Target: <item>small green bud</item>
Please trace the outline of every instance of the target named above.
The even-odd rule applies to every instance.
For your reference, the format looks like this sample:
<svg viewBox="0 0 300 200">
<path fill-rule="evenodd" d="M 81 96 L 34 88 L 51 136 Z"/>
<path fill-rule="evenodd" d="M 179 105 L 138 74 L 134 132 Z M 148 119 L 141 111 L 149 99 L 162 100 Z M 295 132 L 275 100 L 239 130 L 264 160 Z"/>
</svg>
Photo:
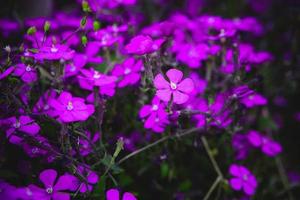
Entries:
<svg viewBox="0 0 300 200">
<path fill-rule="evenodd" d="M 33 26 L 31 27 L 27 30 L 27 34 L 30 35 L 34 35 L 36 32 L 36 28 L 37 27 Z"/>
<path fill-rule="evenodd" d="M 119 138 L 117 142 L 117 146 L 113 155 L 113 158 L 116 158 L 120 152 L 122 150 L 123 150 L 124 143 L 123 138 Z"/>
<path fill-rule="evenodd" d="M 44 32 L 48 32 L 49 30 L 51 25 L 49 21 L 46 21 L 44 25 Z"/>
<path fill-rule="evenodd" d="M 94 31 L 95 31 L 99 30 L 101 26 L 100 22 L 95 20 L 93 23 L 93 25 Z"/>
<path fill-rule="evenodd" d="M 87 19 L 85 15 L 81 20 L 80 23 L 81 28 L 83 28 L 84 29 L 87 22 Z"/>
<path fill-rule="evenodd" d="M 81 37 L 81 41 L 84 46 L 86 46 L 86 45 L 88 41 L 87 37 L 84 35 Z"/>
<path fill-rule="evenodd" d="M 82 10 L 85 12 L 91 12 L 90 6 L 89 6 L 88 2 L 84 0 L 83 2 L 82 0 Z"/>
</svg>

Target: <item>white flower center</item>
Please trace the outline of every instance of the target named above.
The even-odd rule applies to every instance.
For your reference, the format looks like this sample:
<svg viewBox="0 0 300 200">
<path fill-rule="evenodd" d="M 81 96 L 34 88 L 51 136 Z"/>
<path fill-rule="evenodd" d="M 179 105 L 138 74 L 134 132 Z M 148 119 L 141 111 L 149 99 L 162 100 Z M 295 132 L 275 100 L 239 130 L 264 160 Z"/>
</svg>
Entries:
<svg viewBox="0 0 300 200">
<path fill-rule="evenodd" d="M 17 121 L 12 125 L 16 128 L 19 128 L 21 125 L 19 121 Z"/>
<path fill-rule="evenodd" d="M 244 181 L 247 181 L 248 179 L 248 177 L 245 173 L 242 178 L 243 178 Z"/>
<path fill-rule="evenodd" d="M 71 72 L 74 72 L 76 70 L 76 66 L 72 65 L 70 69 Z"/>
<path fill-rule="evenodd" d="M 95 71 L 93 77 L 95 79 L 99 79 L 101 76 L 101 74 L 97 71 Z"/>
<path fill-rule="evenodd" d="M 69 101 L 67 106 L 67 110 L 71 111 L 72 109 L 73 111 L 73 105 L 71 101 Z"/>
<path fill-rule="evenodd" d="M 57 53 L 58 51 L 58 49 L 56 47 L 52 46 L 50 50 L 52 54 L 53 53 Z"/>
<path fill-rule="evenodd" d="M 48 110 L 49 109 L 49 105 L 47 103 L 44 107 L 44 110 Z"/>
<path fill-rule="evenodd" d="M 39 152 L 39 149 L 37 148 L 34 148 L 30 151 L 34 154 Z"/>
<path fill-rule="evenodd" d="M 158 109 L 158 105 L 154 104 L 152 107 L 152 109 L 153 111 L 157 111 Z"/>
<path fill-rule="evenodd" d="M 247 98 L 250 100 L 253 100 L 254 99 L 253 95 L 251 95 Z"/>
<path fill-rule="evenodd" d="M 30 72 L 32 69 L 29 65 L 24 69 L 28 72 Z"/>
<path fill-rule="evenodd" d="M 156 119 L 155 117 L 155 122 L 159 122 L 160 121 L 158 117 Z"/>
<path fill-rule="evenodd" d="M 125 75 L 126 73 L 126 75 L 130 73 L 132 71 L 130 70 L 132 69 L 126 68 L 124 72 Z"/>
<path fill-rule="evenodd" d="M 153 44 L 152 47 L 155 51 L 156 50 L 158 49 L 158 45 L 157 44 Z"/>
<path fill-rule="evenodd" d="M 177 88 L 177 84 L 172 82 L 170 82 L 170 85 L 171 89 L 176 90 Z"/>
<path fill-rule="evenodd" d="M 52 187 L 48 187 L 47 189 L 46 187 L 46 191 L 48 194 L 52 194 L 53 192 L 53 188 Z"/>
</svg>

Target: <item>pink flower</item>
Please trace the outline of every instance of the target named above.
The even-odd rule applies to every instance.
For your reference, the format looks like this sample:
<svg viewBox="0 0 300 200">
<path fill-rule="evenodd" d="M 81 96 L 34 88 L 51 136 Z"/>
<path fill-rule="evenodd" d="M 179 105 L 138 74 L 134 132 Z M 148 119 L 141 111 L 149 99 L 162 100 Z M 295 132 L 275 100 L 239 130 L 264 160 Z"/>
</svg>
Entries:
<svg viewBox="0 0 300 200">
<path fill-rule="evenodd" d="M 176 69 L 169 69 L 166 74 L 169 80 L 169 82 L 165 80 L 165 79 L 162 74 L 157 74 L 154 80 L 154 84 L 156 88 L 157 89 L 156 94 L 161 100 L 166 102 L 170 101 L 171 97 L 173 98 L 173 102 L 177 104 L 182 104 L 188 101 L 189 97 L 189 93 L 190 94 L 193 92 L 194 88 L 194 84 L 192 80 L 193 79 L 187 78 L 183 80 L 182 81 L 183 74 L 182 72 Z"/>
<path fill-rule="evenodd" d="M 140 55 L 152 53 L 158 50 L 165 40 L 164 39 L 160 39 L 154 40 L 149 36 L 139 35 L 130 40 L 130 43 L 125 46 L 125 49 L 128 54 L 133 54 Z"/>
<path fill-rule="evenodd" d="M 239 165 L 233 164 L 230 166 L 229 173 L 234 177 L 229 180 L 229 182 L 230 186 L 235 190 L 242 190 L 248 195 L 253 195 L 257 186 L 257 182 L 255 177 L 246 167 Z"/>
<path fill-rule="evenodd" d="M 116 189 L 109 189 L 106 193 L 106 200 L 133 200 L 137 200 L 137 199 L 133 194 L 129 192 L 125 192 L 123 195 L 122 199 L 120 197 L 120 192 Z"/>
<path fill-rule="evenodd" d="M 33 66 L 29 65 L 26 65 L 22 63 L 15 65 L 15 69 L 13 75 L 18 76 L 26 83 L 30 83 L 36 81 L 37 79 L 37 74 L 36 70 Z"/>
<path fill-rule="evenodd" d="M 121 79 L 118 84 L 118 87 L 122 88 L 128 85 L 133 85 L 137 83 L 140 79 L 140 73 L 139 73 L 143 67 L 142 61 L 141 60 L 135 61 L 135 59 L 133 58 L 128 58 L 121 64 L 117 64 L 114 68 L 112 72 L 112 75 L 116 76 L 121 78 Z"/>
<path fill-rule="evenodd" d="M 35 200 L 70 200 L 70 194 L 65 191 L 69 190 L 72 190 L 75 185 L 74 181 L 77 179 L 74 176 L 67 174 L 60 176 L 57 180 L 57 173 L 55 170 L 51 169 L 47 169 L 47 170 L 42 171 L 39 176 L 40 181 L 44 184 L 44 188 L 41 188 L 35 185 L 29 185 L 28 187 L 32 193 L 32 199 Z"/>
<path fill-rule="evenodd" d="M 158 97 L 154 97 L 151 105 L 144 105 L 141 109 L 139 113 L 140 118 L 147 118 L 144 124 L 144 127 L 147 129 L 151 129 L 156 132 L 160 133 L 163 132 L 166 125 L 167 124 L 169 124 L 168 115 L 166 111 L 165 110 L 165 105 L 162 103 L 160 101 Z"/>
<path fill-rule="evenodd" d="M 32 136 L 35 136 L 40 130 L 40 126 L 32 119 L 28 116 L 23 116 L 23 115 L 19 117 L 11 117 L 7 119 L 2 120 L 2 124 L 7 127 L 6 134 L 7 137 L 11 143 L 18 144 L 24 139 L 19 136 L 20 135 L 14 134 L 17 132 L 22 132 Z"/>
<path fill-rule="evenodd" d="M 69 48 L 68 46 L 61 44 L 52 44 L 52 46 L 44 46 L 39 49 L 37 53 L 32 54 L 33 57 L 38 60 L 69 60 L 73 58 L 75 51 L 70 49 Z"/>
<path fill-rule="evenodd" d="M 52 99 L 49 101 L 49 105 L 53 108 L 56 113 L 56 116 L 58 116 L 58 120 L 66 123 L 70 122 L 79 121 L 84 121 L 88 119 L 90 115 L 94 114 L 94 106 L 92 105 L 86 104 L 84 103 L 84 99 L 76 97 L 72 97 L 72 95 L 68 92 L 62 92 L 58 98 L 56 99 Z"/>
<path fill-rule="evenodd" d="M 254 130 L 252 130 L 248 132 L 247 137 L 250 144 L 257 148 L 261 148 L 262 152 L 268 156 L 270 156 L 270 157 L 278 155 L 282 150 L 282 148 L 280 144 L 274 141 L 270 138 L 266 136 L 261 135 L 260 133 Z"/>
</svg>

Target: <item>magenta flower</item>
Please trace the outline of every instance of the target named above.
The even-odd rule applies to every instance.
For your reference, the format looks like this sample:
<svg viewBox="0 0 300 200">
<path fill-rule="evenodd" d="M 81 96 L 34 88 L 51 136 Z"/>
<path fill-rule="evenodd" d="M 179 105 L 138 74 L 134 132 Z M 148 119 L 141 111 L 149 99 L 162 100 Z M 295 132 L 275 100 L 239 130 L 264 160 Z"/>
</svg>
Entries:
<svg viewBox="0 0 300 200">
<path fill-rule="evenodd" d="M 22 132 L 32 136 L 35 136 L 40 130 L 40 126 L 32 119 L 28 116 L 23 116 L 23 115 L 19 117 L 11 117 L 7 119 L 2 120 L 2 125 L 3 123 L 5 127 L 7 127 L 6 131 L 6 135 L 10 142 L 14 144 L 20 144 L 23 139 L 22 137 L 14 133 L 18 132 Z"/>
<path fill-rule="evenodd" d="M 52 110 L 49 104 L 49 100 L 55 98 L 56 98 L 57 94 L 54 90 L 48 90 L 40 97 L 38 101 L 35 105 L 33 109 L 33 112 L 37 114 L 45 114 L 54 117 L 55 115 L 55 111 Z"/>
<path fill-rule="evenodd" d="M 182 81 L 183 74 L 180 70 L 174 69 L 169 69 L 166 74 L 169 80 L 169 82 L 165 80 L 165 79 L 162 74 L 155 75 L 154 84 L 156 88 L 157 89 L 156 94 L 161 100 L 166 102 L 170 101 L 172 96 L 172 98 L 173 102 L 177 104 L 182 104 L 188 101 L 189 97 L 189 93 L 190 94 L 193 92 L 194 88 L 194 84 L 192 80 L 193 79 L 187 78 L 183 80 Z"/>
<path fill-rule="evenodd" d="M 278 155 L 282 150 L 282 148 L 280 144 L 274 141 L 270 138 L 266 136 L 261 135 L 258 131 L 252 130 L 248 132 L 247 137 L 250 144 L 257 148 L 261 148 L 262 152 L 268 156 L 270 156 L 270 157 Z"/>
<path fill-rule="evenodd" d="M 80 121 L 84 121 L 88 119 L 94 112 L 94 105 L 86 104 L 84 103 L 84 99 L 77 97 L 72 97 L 71 93 L 67 92 L 62 92 L 58 98 L 56 99 L 52 99 L 49 101 L 49 105 L 53 108 L 59 121 L 67 123 L 69 122 Z"/>
<path fill-rule="evenodd" d="M 137 200 L 137 199 L 133 194 L 129 192 L 125 192 L 122 197 L 122 199 L 120 197 L 120 192 L 116 189 L 109 189 L 106 193 L 106 200 L 133 200 Z"/>
<path fill-rule="evenodd" d="M 30 185 L 27 187 L 31 190 L 32 194 L 32 199 L 35 200 L 70 200 L 70 194 L 66 192 L 69 190 L 73 190 L 75 186 L 74 185 L 74 181 L 77 178 L 73 176 L 68 174 L 63 175 L 58 178 L 57 177 L 57 173 L 55 170 L 51 169 L 47 169 L 43 171 L 42 171 L 39 176 L 40 181 L 43 183 L 45 188 L 41 188 L 35 185 Z"/>
<path fill-rule="evenodd" d="M 78 190 L 82 193 L 84 193 L 88 191 L 92 191 L 93 185 L 97 183 L 99 179 L 98 175 L 90 169 L 87 167 L 82 166 L 78 166 L 77 169 L 79 174 L 86 178 L 87 183 L 83 182 L 82 182 L 78 179 L 77 178 Z"/>
<path fill-rule="evenodd" d="M 36 81 L 37 79 L 37 74 L 36 70 L 33 66 L 29 65 L 26 65 L 22 63 L 15 65 L 15 69 L 13 75 L 18 76 L 26 83 L 30 83 Z"/>
<path fill-rule="evenodd" d="M 177 56 L 176 55 L 177 60 L 187 65 L 188 67 L 193 68 L 198 68 L 201 66 L 201 62 L 207 58 L 208 56 L 209 51 L 209 47 L 205 44 L 199 44 L 195 45 L 189 44 L 179 44 Z"/>
<path fill-rule="evenodd" d="M 15 68 L 14 67 L 10 67 L 8 68 L 2 72 L 1 70 L 0 73 L 0 80 L 4 79 L 6 77 L 11 74 L 14 70 Z"/>
<path fill-rule="evenodd" d="M 245 85 L 244 85 L 236 87 L 233 91 L 233 96 L 234 96 L 239 99 L 239 100 L 242 104 L 248 108 L 253 108 L 251 107 L 266 105 L 267 103 L 267 99 L 261 95 L 252 90 L 247 86 Z"/>
<path fill-rule="evenodd" d="M 232 146 L 235 151 L 235 158 L 238 160 L 242 160 L 246 158 L 249 153 L 249 151 L 251 148 L 251 146 L 246 135 L 245 134 L 235 133 L 232 138 Z"/>
<path fill-rule="evenodd" d="M 140 73 L 139 73 L 143 67 L 143 64 L 141 60 L 135 61 L 135 59 L 133 58 L 128 58 L 121 64 L 117 64 L 114 68 L 111 74 L 118 77 L 122 79 L 118 82 L 118 87 L 122 88 L 128 85 L 133 85 L 137 83 L 140 79 Z"/>
<path fill-rule="evenodd" d="M 90 70 L 84 69 L 82 69 L 81 72 L 82 75 L 80 75 L 77 77 L 81 88 L 92 91 L 95 86 L 99 87 L 100 89 L 99 93 L 103 95 L 113 96 L 115 92 L 115 88 L 117 79 L 117 77 L 103 74 L 97 71 L 92 68 L 88 69 Z M 94 95 L 92 92 L 87 98 L 88 102 L 93 102 L 94 100 Z"/>
<path fill-rule="evenodd" d="M 50 46 L 44 46 L 39 49 L 38 48 L 38 52 L 33 54 L 32 56 L 36 59 L 39 60 L 69 60 L 73 58 L 75 51 L 70 49 L 69 48 L 68 46 L 61 44 L 53 44 Z"/>
<path fill-rule="evenodd" d="M 97 142 L 100 139 L 99 134 L 97 131 L 93 136 L 92 138 L 90 131 L 89 133 L 89 131 L 85 131 L 86 137 L 87 138 L 83 137 L 79 137 L 77 143 L 78 141 L 79 147 L 79 151 L 80 155 L 85 156 L 89 155 L 92 151 L 92 147 L 90 142 L 94 143 L 93 144 Z M 90 141 L 89 143 L 88 139 L 87 141 L 88 138 Z"/>
<path fill-rule="evenodd" d="M 147 129 L 151 129 L 156 132 L 160 133 L 163 132 L 166 125 L 167 124 L 169 124 L 168 115 L 166 111 L 165 110 L 166 108 L 164 104 L 160 102 L 159 98 L 158 97 L 154 97 L 151 105 L 144 105 L 140 110 L 139 114 L 140 118 L 147 118 L 144 124 L 144 127 Z"/>
<path fill-rule="evenodd" d="M 130 40 L 130 43 L 125 46 L 125 49 L 128 54 L 133 54 L 140 55 L 152 53 L 160 49 L 161 46 L 165 40 L 164 39 L 160 39 L 154 40 L 149 36 L 142 35 L 138 35 Z"/>
<path fill-rule="evenodd" d="M 255 192 L 257 186 L 257 182 L 255 176 L 245 167 L 241 165 L 232 164 L 230 167 L 229 172 L 233 177 L 229 181 L 230 186 L 235 190 L 240 191 L 238 190 L 242 190 L 248 195 L 253 195 Z"/>
</svg>

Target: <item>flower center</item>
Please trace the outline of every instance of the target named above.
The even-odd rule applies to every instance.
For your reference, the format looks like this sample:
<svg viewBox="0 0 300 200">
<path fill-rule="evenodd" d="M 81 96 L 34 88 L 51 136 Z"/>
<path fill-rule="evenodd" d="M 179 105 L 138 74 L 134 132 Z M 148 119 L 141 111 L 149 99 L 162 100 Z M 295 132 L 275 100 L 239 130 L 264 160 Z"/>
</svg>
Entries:
<svg viewBox="0 0 300 200">
<path fill-rule="evenodd" d="M 70 69 L 71 73 L 72 72 L 76 71 L 76 66 L 72 65 Z"/>
<path fill-rule="evenodd" d="M 170 85 L 171 89 L 176 90 L 177 88 L 177 84 L 172 82 L 170 82 Z"/>
<path fill-rule="evenodd" d="M 130 70 L 132 69 L 126 68 L 124 72 L 125 75 L 126 73 L 126 75 L 130 73 L 132 71 Z"/>
<path fill-rule="evenodd" d="M 29 65 L 24 69 L 28 72 L 30 72 L 32 69 Z"/>
<path fill-rule="evenodd" d="M 19 128 L 21 125 L 19 121 L 17 121 L 12 125 L 16 128 Z"/>
<path fill-rule="evenodd" d="M 71 111 L 72 109 L 73 111 L 73 105 L 71 101 L 69 101 L 67 106 L 67 110 Z"/>
<path fill-rule="evenodd" d="M 154 104 L 152 107 L 152 109 L 153 111 L 157 111 L 158 109 L 158 105 Z"/>
<path fill-rule="evenodd" d="M 159 118 L 157 118 L 159 117 L 155 118 L 155 122 L 159 122 Z"/>
<path fill-rule="evenodd" d="M 48 187 L 47 189 L 46 187 L 46 191 L 48 194 L 52 194 L 53 192 L 53 188 L 52 187 Z"/>
<path fill-rule="evenodd" d="M 243 180 L 246 181 L 248 180 L 248 177 L 245 173 L 243 176 Z"/>
<path fill-rule="evenodd" d="M 49 105 L 47 103 L 44 107 L 44 110 L 48 110 L 49 109 Z"/>
<path fill-rule="evenodd" d="M 99 79 L 101 75 L 98 71 L 95 71 L 93 77 L 95 79 Z"/>
<path fill-rule="evenodd" d="M 34 154 L 39 152 L 39 149 L 37 148 L 34 148 L 30 151 Z"/>
<path fill-rule="evenodd" d="M 253 100 L 254 99 L 253 95 L 251 95 L 247 98 L 250 100 Z"/>
<path fill-rule="evenodd" d="M 59 50 L 54 46 L 52 46 L 50 50 L 52 52 L 50 53 L 55 53 Z"/>
</svg>

